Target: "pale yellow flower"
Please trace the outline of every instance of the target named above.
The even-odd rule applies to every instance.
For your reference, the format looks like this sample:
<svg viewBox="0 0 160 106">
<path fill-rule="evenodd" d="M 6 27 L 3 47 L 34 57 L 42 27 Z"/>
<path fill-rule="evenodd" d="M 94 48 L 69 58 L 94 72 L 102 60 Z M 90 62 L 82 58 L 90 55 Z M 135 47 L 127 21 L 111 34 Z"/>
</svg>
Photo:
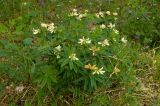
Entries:
<svg viewBox="0 0 160 106">
<path fill-rule="evenodd" d="M 79 60 L 76 56 L 75 52 L 74 54 L 73 52 L 69 57 L 69 59 L 74 60 L 72 61 Z"/>
<path fill-rule="evenodd" d="M 55 32 L 57 27 L 53 24 L 55 23 L 45 24 L 47 23 L 41 23 L 41 27 L 44 27 L 45 28 L 51 33 Z"/>
<path fill-rule="evenodd" d="M 80 15 L 76 12 L 73 12 L 69 15 L 72 16 L 77 16 Z"/>
<path fill-rule="evenodd" d="M 55 48 L 56 50 L 60 52 L 61 50 L 61 46 L 59 45 L 56 47 Z"/>
<path fill-rule="evenodd" d="M 88 9 L 87 11 L 86 9 L 84 13 L 78 13 L 77 9 L 73 9 L 71 13 L 70 12 L 69 16 L 74 17 L 78 20 L 83 20 L 81 19 L 87 16 Z"/>
<path fill-rule="evenodd" d="M 45 23 L 41 23 L 41 27 L 47 28 L 48 26 L 49 25 Z"/>
<path fill-rule="evenodd" d="M 87 14 L 79 14 L 76 18 L 76 19 L 81 20 L 82 20 L 82 18 L 86 17 Z"/>
<path fill-rule="evenodd" d="M 100 11 L 99 13 L 96 13 L 96 16 L 97 18 L 104 17 L 104 12 Z"/>
<path fill-rule="evenodd" d="M 101 17 L 104 17 L 104 13 L 100 11 L 99 14 Z"/>
<path fill-rule="evenodd" d="M 71 12 L 69 16 L 78 16 L 78 15 L 77 11 L 76 13 L 72 12 L 72 14 Z"/>
<path fill-rule="evenodd" d="M 120 69 L 119 69 L 115 66 L 113 70 L 112 74 L 110 74 L 110 76 L 111 78 L 113 74 L 117 74 L 116 75 L 120 72 Z"/>
<path fill-rule="evenodd" d="M 88 10 L 85 10 L 85 13 L 88 13 Z"/>
<path fill-rule="evenodd" d="M 73 16 L 78 16 L 79 15 L 77 11 L 77 9 L 73 9 L 71 13 L 68 15 L 72 17 Z"/>
<path fill-rule="evenodd" d="M 108 40 L 106 38 L 104 41 L 98 42 L 99 45 L 104 46 L 109 46 L 110 45 Z"/>
<path fill-rule="evenodd" d="M 104 24 L 100 25 L 100 27 L 101 29 L 105 29 L 106 28 L 105 24 Z"/>
<path fill-rule="evenodd" d="M 113 30 L 115 34 L 119 34 L 119 31 L 115 29 L 113 29 Z"/>
<path fill-rule="evenodd" d="M 97 68 L 96 65 L 94 65 L 88 64 L 84 66 L 84 68 L 92 70 L 98 70 L 98 66 Z"/>
<path fill-rule="evenodd" d="M 88 69 L 92 71 L 92 74 L 104 74 L 106 72 L 102 69 L 104 68 L 102 66 L 100 69 L 95 65 L 88 64 L 83 67 L 86 69 Z"/>
<path fill-rule="evenodd" d="M 113 12 L 113 15 L 116 16 L 119 14 L 117 12 Z"/>
<path fill-rule="evenodd" d="M 51 33 L 52 33 L 56 31 L 56 25 L 55 27 L 54 23 L 50 23 L 49 25 L 48 23 L 47 30 Z"/>
<path fill-rule="evenodd" d="M 76 18 L 79 20 L 81 20 L 83 17 L 83 15 L 81 14 Z"/>
<path fill-rule="evenodd" d="M 85 39 L 84 36 L 80 39 L 79 40 L 78 44 L 79 42 L 81 45 L 86 44 L 90 44 L 91 42 L 92 41 L 88 38 Z"/>
<path fill-rule="evenodd" d="M 94 46 L 89 49 L 90 50 L 93 52 L 92 54 L 94 57 L 95 53 L 96 52 L 100 50 L 100 48 L 98 47 Z"/>
<path fill-rule="evenodd" d="M 109 11 L 106 12 L 107 15 L 111 15 L 111 12 Z"/>
<path fill-rule="evenodd" d="M 34 29 L 33 27 L 32 31 L 35 36 L 37 34 L 40 33 L 40 29 Z"/>
<path fill-rule="evenodd" d="M 93 74 L 104 74 L 105 72 L 103 69 L 103 67 L 99 68 L 101 69 L 95 70 L 94 69 Z"/>
<path fill-rule="evenodd" d="M 29 3 L 25 2 L 23 3 L 21 4 L 25 6 Z"/>
<path fill-rule="evenodd" d="M 108 27 L 112 29 L 113 28 L 115 28 L 115 24 L 109 23 Z"/>
<path fill-rule="evenodd" d="M 122 39 L 121 37 L 121 42 L 126 43 L 127 43 L 127 40 L 123 37 Z"/>
<path fill-rule="evenodd" d="M 58 57 L 56 58 L 60 58 L 61 46 L 59 44 L 58 46 L 54 48 L 54 54 Z"/>
<path fill-rule="evenodd" d="M 73 9 L 73 12 L 77 12 L 77 9 Z"/>
<path fill-rule="evenodd" d="M 60 52 L 61 50 L 61 46 L 59 45 L 55 47 L 54 50 L 56 52 Z"/>
</svg>

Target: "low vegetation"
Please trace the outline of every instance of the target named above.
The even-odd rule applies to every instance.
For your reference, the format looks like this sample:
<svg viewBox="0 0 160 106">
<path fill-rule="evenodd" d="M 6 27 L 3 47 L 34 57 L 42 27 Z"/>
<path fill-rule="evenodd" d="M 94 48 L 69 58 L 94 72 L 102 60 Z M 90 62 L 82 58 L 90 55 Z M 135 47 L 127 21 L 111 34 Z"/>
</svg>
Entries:
<svg viewBox="0 0 160 106">
<path fill-rule="evenodd" d="M 158 0 L 95 0 L 92 1 L 88 0 L 45 0 L 11 0 L 0 0 L 0 7 L 3 7 L 0 11 L 0 105 L 5 106 L 160 106 L 160 80 L 160 52 L 159 48 L 160 40 L 160 11 L 159 7 L 160 3 Z"/>
</svg>

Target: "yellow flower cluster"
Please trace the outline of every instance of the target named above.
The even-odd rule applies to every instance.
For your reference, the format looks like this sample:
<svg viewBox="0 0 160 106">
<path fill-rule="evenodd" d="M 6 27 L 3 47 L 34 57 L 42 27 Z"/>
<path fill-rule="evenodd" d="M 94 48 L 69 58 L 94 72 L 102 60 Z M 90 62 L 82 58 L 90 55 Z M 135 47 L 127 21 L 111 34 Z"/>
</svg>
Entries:
<svg viewBox="0 0 160 106">
<path fill-rule="evenodd" d="M 116 12 L 111 13 L 110 11 L 106 11 L 106 12 L 101 11 L 95 14 L 97 18 L 102 18 L 106 15 L 105 14 L 109 16 L 111 15 L 116 16 L 119 14 Z"/>
<path fill-rule="evenodd" d="M 122 43 L 126 44 L 127 42 L 127 40 L 123 37 L 122 36 L 121 41 Z"/>
<path fill-rule="evenodd" d="M 115 66 L 112 73 L 110 75 L 111 78 L 113 74 L 117 74 L 116 75 L 120 72 L 120 69 L 119 69 Z"/>
<path fill-rule="evenodd" d="M 103 47 L 106 46 L 109 46 L 110 45 L 108 40 L 106 39 L 100 42 L 97 43 Z"/>
<path fill-rule="evenodd" d="M 113 12 L 112 15 L 117 16 L 119 14 L 117 12 Z M 111 15 L 111 12 L 110 11 L 106 11 L 107 16 L 108 15 Z"/>
<path fill-rule="evenodd" d="M 100 25 L 100 27 L 101 29 L 105 29 L 107 27 L 105 26 L 107 25 L 104 24 Z"/>
<path fill-rule="evenodd" d="M 116 12 L 111 13 L 110 11 L 106 11 L 106 12 L 101 11 L 97 13 L 96 14 L 97 19 L 98 18 L 102 18 L 106 15 L 105 14 L 109 16 L 111 15 L 116 16 L 118 16 L 118 13 Z M 105 29 L 107 27 L 111 29 L 112 29 L 115 34 L 119 34 L 119 32 L 116 28 L 115 30 L 115 24 L 111 23 L 110 23 L 106 26 L 105 24 L 101 24 L 100 27 L 101 29 Z M 117 20 L 117 17 L 114 17 L 115 20 Z"/>
<path fill-rule="evenodd" d="M 90 44 L 91 42 L 92 41 L 88 38 L 85 39 L 84 36 L 80 39 L 79 40 L 78 44 L 79 42 L 81 45 L 86 44 Z"/>
<path fill-rule="evenodd" d="M 102 66 L 100 69 L 95 65 L 88 64 L 83 67 L 86 69 L 88 69 L 92 71 L 92 74 L 104 74 L 106 72 L 102 69 L 104 68 Z"/>
<path fill-rule="evenodd" d="M 43 27 L 47 29 L 50 33 L 54 33 L 53 32 L 55 33 L 56 32 L 56 28 L 57 28 L 54 24 L 54 23 L 47 24 L 45 23 L 41 23 L 41 27 Z"/>
<path fill-rule="evenodd" d="M 83 13 L 79 13 L 77 9 L 73 9 L 71 13 L 68 15 L 71 17 L 76 17 L 77 20 L 81 20 L 83 18 L 87 16 L 88 10 L 84 10 L 86 11 Z"/>
<path fill-rule="evenodd" d="M 105 13 L 101 11 L 98 13 L 96 13 L 96 17 L 98 18 L 102 17 L 103 18 L 105 14 L 103 14 Z"/>
<path fill-rule="evenodd" d="M 57 28 L 54 24 L 54 23 L 47 24 L 45 23 L 41 23 L 41 27 L 45 28 L 51 33 L 55 32 L 54 33 L 56 32 L 56 28 Z M 32 31 L 34 35 L 35 35 L 41 32 L 40 29 L 37 29 L 33 28 Z"/>
<path fill-rule="evenodd" d="M 90 48 L 89 50 L 93 51 L 92 52 L 93 57 L 94 55 L 96 54 L 94 53 L 100 50 L 100 48 L 98 47 L 94 46 Z"/>
<path fill-rule="evenodd" d="M 79 60 L 76 56 L 75 52 L 74 54 L 73 52 L 71 55 L 70 53 L 69 59 L 74 60 L 72 61 Z"/>
<path fill-rule="evenodd" d="M 56 58 L 60 58 L 61 46 L 59 44 L 58 46 L 54 48 L 54 54 L 58 57 Z"/>
<path fill-rule="evenodd" d="M 33 28 L 32 31 L 35 36 L 37 34 L 40 33 L 40 29 L 37 29 Z"/>
</svg>

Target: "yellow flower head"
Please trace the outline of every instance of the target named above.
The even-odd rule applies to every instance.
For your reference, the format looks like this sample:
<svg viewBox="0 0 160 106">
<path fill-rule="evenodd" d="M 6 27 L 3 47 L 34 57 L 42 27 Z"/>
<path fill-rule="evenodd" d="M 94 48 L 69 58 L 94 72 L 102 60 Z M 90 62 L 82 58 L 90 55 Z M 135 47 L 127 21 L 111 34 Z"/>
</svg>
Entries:
<svg viewBox="0 0 160 106">
<path fill-rule="evenodd" d="M 89 49 L 90 50 L 93 52 L 93 56 L 96 54 L 94 53 L 100 50 L 100 48 L 98 47 L 94 46 Z"/>
<path fill-rule="evenodd" d="M 121 42 L 125 43 L 126 45 L 127 41 L 124 37 L 122 39 L 121 37 Z"/>
<path fill-rule="evenodd" d="M 77 54 L 73 53 L 68 57 L 72 60 L 79 60 L 76 56 L 76 55 Z"/>
<path fill-rule="evenodd" d="M 90 44 L 91 42 L 92 41 L 88 38 L 85 39 L 83 35 L 83 38 L 79 39 L 79 42 L 78 43 L 82 44 L 80 45 L 86 44 Z"/>
<path fill-rule="evenodd" d="M 83 67 L 90 70 L 98 70 L 98 66 L 97 68 L 96 65 L 91 66 L 93 65 L 90 64 L 88 64 Z"/>
<path fill-rule="evenodd" d="M 116 16 L 119 14 L 117 12 L 113 12 L 113 15 Z"/>
<path fill-rule="evenodd" d="M 113 28 L 115 28 L 115 24 L 109 23 L 108 27 L 112 29 Z"/>
<path fill-rule="evenodd" d="M 111 15 L 111 12 L 109 11 L 106 12 L 107 15 Z"/>
<path fill-rule="evenodd" d="M 108 40 L 106 39 L 103 41 L 97 43 L 103 47 L 106 46 L 109 46 L 110 45 Z"/>
<path fill-rule="evenodd" d="M 100 69 L 95 65 L 88 64 L 83 67 L 86 69 L 88 69 L 92 71 L 92 74 L 104 74 L 105 71 L 104 71 L 102 66 Z"/>
<path fill-rule="evenodd" d="M 105 29 L 107 27 L 105 26 L 107 25 L 104 24 L 100 25 L 100 27 L 101 29 Z"/>
<path fill-rule="evenodd" d="M 112 73 L 111 72 L 110 77 L 114 74 L 116 74 L 117 75 L 120 71 L 120 69 L 119 69 L 115 66 Z"/>
<path fill-rule="evenodd" d="M 32 31 L 35 36 L 37 34 L 40 33 L 40 29 L 34 29 L 33 27 Z"/>
</svg>

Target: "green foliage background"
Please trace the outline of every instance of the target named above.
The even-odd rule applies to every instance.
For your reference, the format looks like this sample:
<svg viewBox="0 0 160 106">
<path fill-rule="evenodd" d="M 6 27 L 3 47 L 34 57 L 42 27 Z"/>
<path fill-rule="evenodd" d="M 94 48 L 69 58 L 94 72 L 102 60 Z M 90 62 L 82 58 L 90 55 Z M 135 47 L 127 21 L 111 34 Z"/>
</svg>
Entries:
<svg viewBox="0 0 160 106">
<path fill-rule="evenodd" d="M 160 13 L 159 5 L 160 5 L 158 0 L 92 0 L 94 1 L 86 0 L 47 0 L 44 4 L 35 0 L 0 0 L 0 80 L 0 104 L 14 106 L 21 104 L 25 106 L 96 106 L 138 106 L 142 105 L 157 106 L 159 105 L 159 84 L 160 54 L 159 49 L 160 35 L 160 21 L 159 17 Z M 102 47 L 100 52 L 93 56 L 89 48 L 96 46 L 98 47 L 97 43 L 105 38 L 109 39 L 110 47 Z M 86 70 L 84 67 L 87 63 L 95 64 L 99 67 L 103 67 L 106 73 L 102 75 L 93 75 L 90 70 Z M 86 18 L 79 21 L 74 17 L 69 17 L 68 14 L 75 8 L 81 12 L 88 10 L 89 12 Z M 118 12 L 117 21 L 112 17 L 96 18 L 94 13 L 109 11 L 114 12 Z M 54 33 L 50 33 L 40 26 L 41 22 L 49 23 L 53 22 L 57 27 L 57 31 Z M 116 23 L 116 29 L 120 31 L 117 36 L 111 29 L 101 29 L 98 27 L 102 24 L 108 24 L 109 22 Z M 83 37 L 92 39 L 91 45 L 81 45 L 76 42 Z M 61 58 L 57 59 L 54 50 L 59 44 L 62 47 Z M 72 52 L 76 54 L 80 61 L 72 61 L 68 58 Z M 24 92 L 20 93 L 15 92 L 15 88 L 20 85 L 24 85 Z M 37 28 L 41 30 L 40 34 L 34 35 L 32 31 L 33 28 Z M 114 71 L 116 66 L 121 71 L 110 76 Z M 122 37 L 127 38 L 127 45 L 121 42 Z M 90 30 L 95 26 L 97 28 L 93 31 Z M 155 84 L 155 86 L 150 86 L 150 84 Z M 113 42 L 115 38 L 117 42 Z"/>
</svg>

